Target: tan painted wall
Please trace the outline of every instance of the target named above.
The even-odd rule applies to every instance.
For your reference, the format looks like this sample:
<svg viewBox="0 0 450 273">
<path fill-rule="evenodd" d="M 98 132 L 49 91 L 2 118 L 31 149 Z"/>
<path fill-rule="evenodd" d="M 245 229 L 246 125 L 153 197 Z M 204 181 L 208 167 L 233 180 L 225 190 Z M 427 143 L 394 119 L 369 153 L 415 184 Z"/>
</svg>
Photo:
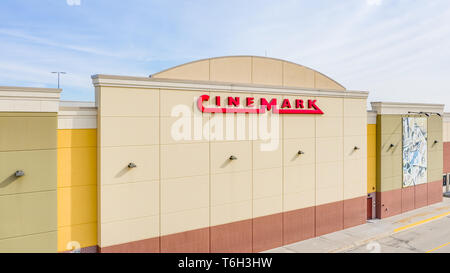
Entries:
<svg viewBox="0 0 450 273">
<path fill-rule="evenodd" d="M 0 252 L 56 252 L 57 246 L 57 221 L 56 166 L 57 162 L 56 143 L 56 131 L 57 121 L 55 113 L 0 113 L 0 242 Z M 25 171 L 25 176 L 17 178 L 13 174 L 18 170 Z"/>
<path fill-rule="evenodd" d="M 428 118 L 428 182 L 433 182 L 437 181 L 442 180 L 443 174 L 443 138 L 443 121 L 441 117 L 435 116 L 434 115 Z M 437 141 L 437 143 L 434 142 Z"/>
<path fill-rule="evenodd" d="M 402 166 L 402 118 L 407 116 L 399 115 L 378 115 L 377 120 L 377 192 L 383 192 L 402 188 L 403 175 Z M 443 123 L 442 118 L 433 115 L 427 119 L 428 129 L 428 168 L 427 173 L 428 177 L 427 182 L 434 182 L 442 179 L 443 169 Z M 394 148 L 389 148 L 390 144 L 395 144 Z M 435 139 L 438 143 L 434 143 Z"/>
<path fill-rule="evenodd" d="M 402 115 L 378 115 L 377 118 L 377 192 L 383 192 L 402 188 L 402 131 Z M 391 144 L 395 145 L 391 149 Z"/>
<path fill-rule="evenodd" d="M 99 140 L 99 245 L 103 247 L 217 225 L 359 197 L 366 195 L 367 179 L 367 128 L 366 99 L 318 97 L 318 103 L 325 112 L 324 116 L 292 115 L 282 115 L 280 122 L 280 146 L 275 151 L 265 152 L 260 150 L 261 141 L 248 139 L 231 141 L 210 139 L 175 141 L 169 131 L 177 119 L 171 116 L 173 106 L 181 104 L 190 109 L 196 109 L 195 102 L 200 95 L 209 94 L 227 95 L 229 93 L 146 88 L 136 85 L 135 88 L 125 87 L 97 87 L 99 122 L 98 132 Z M 251 94 L 257 102 L 259 97 L 275 97 L 280 100 L 294 95 L 285 96 L 276 94 L 238 93 L 241 98 Z M 247 131 L 253 132 L 254 115 L 236 114 L 242 116 Z M 199 125 L 212 126 L 208 122 L 214 114 L 200 114 Z M 129 170 L 126 166 L 132 161 L 139 167 Z M 239 160 L 230 162 L 228 158 L 233 154 Z M 306 153 L 302 156 L 295 155 L 300 149 Z M 361 149 L 354 151 L 355 145 Z"/>
<path fill-rule="evenodd" d="M 172 79 L 202 81 L 225 82 L 247 84 L 255 84 L 275 86 L 295 87 L 330 90 L 346 90 L 343 86 L 326 76 L 312 69 L 293 63 L 281 60 L 270 58 L 251 56 L 232 56 L 207 59 L 193 62 L 178 66 L 152 75 L 152 78 Z"/>
</svg>

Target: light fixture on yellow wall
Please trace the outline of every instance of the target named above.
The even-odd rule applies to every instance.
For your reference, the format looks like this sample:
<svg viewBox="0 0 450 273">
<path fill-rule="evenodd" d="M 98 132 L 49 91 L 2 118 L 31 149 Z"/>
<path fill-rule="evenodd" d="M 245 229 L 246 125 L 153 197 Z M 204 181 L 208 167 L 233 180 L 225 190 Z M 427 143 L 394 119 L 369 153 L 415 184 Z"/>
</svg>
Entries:
<svg viewBox="0 0 450 273">
<path fill-rule="evenodd" d="M 300 150 L 299 152 L 298 150 L 298 155 L 304 155 L 305 153 L 304 152 Z"/>
<path fill-rule="evenodd" d="M 135 168 L 138 166 L 134 163 L 132 162 L 128 164 L 128 168 L 133 169 L 131 168 Z"/>
<path fill-rule="evenodd" d="M 15 172 L 15 177 L 21 177 L 25 175 L 25 174 L 23 170 L 19 170 Z"/>
<path fill-rule="evenodd" d="M 229 160 L 234 161 L 232 160 L 237 160 L 237 157 L 233 155 L 231 156 L 230 156 Z"/>
</svg>

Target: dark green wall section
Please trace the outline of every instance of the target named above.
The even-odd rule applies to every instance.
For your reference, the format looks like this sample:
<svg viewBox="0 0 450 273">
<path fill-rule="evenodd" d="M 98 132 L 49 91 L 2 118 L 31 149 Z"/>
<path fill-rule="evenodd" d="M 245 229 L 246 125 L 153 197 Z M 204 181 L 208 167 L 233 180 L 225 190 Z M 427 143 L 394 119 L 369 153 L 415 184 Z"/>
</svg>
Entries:
<svg viewBox="0 0 450 273">
<path fill-rule="evenodd" d="M 0 252 L 57 252 L 57 197 L 56 193 L 57 181 L 57 163 L 56 140 L 57 118 L 56 113 L 0 113 Z M 17 178 L 13 175 L 18 170 L 24 170 L 25 176 Z"/>
</svg>

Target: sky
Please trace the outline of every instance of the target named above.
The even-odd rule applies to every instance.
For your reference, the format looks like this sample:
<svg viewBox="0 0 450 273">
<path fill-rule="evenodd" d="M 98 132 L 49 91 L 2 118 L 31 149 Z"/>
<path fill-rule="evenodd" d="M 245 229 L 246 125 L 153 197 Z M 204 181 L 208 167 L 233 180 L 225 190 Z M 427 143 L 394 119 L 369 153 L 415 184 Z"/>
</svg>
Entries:
<svg viewBox="0 0 450 273">
<path fill-rule="evenodd" d="M 285 0 L 281 1 L 257 0 L 179 0 L 2 0 L 0 4 L 0 86 L 56 87 L 57 80 L 52 71 L 63 71 L 68 73 L 61 76 L 62 100 L 94 101 L 94 90 L 90 75 L 103 74 L 138 76 L 146 76 L 174 66 L 199 59 L 231 55 L 248 55 L 265 56 L 283 59 L 313 68 L 336 80 L 350 90 L 370 91 L 369 101 L 382 101 L 448 104 L 445 111 L 450 111 L 450 0 Z"/>
</svg>

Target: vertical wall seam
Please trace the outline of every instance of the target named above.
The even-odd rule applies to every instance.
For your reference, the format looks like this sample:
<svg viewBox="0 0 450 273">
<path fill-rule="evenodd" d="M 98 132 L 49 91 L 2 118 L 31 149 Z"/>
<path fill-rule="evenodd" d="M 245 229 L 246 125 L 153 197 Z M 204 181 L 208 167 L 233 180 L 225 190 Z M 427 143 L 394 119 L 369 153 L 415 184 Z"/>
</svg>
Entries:
<svg viewBox="0 0 450 273">
<path fill-rule="evenodd" d="M 208 59 L 208 78 L 210 82 L 211 80 L 211 59 Z"/>
<path fill-rule="evenodd" d="M 209 155 L 209 226 L 208 230 L 209 234 L 209 252 L 211 253 L 212 248 L 211 243 L 211 236 L 212 216 L 212 177 L 211 172 L 212 174 L 211 165 L 211 150 L 210 125 L 210 121 L 211 115 L 207 118 L 209 119 L 207 123 L 208 125 L 208 135 Z M 203 122 L 204 112 L 203 114 L 202 112 L 202 124 Z M 210 96 L 210 91 L 208 91 L 208 92 Z M 203 131 L 202 133 L 202 138 L 203 136 Z"/>
<path fill-rule="evenodd" d="M 251 77 L 250 82 L 253 83 L 253 62 L 254 58 L 253 57 L 249 57 L 251 58 L 251 63 L 250 61 L 251 67 L 251 71 L 250 69 L 251 73 Z"/>
<path fill-rule="evenodd" d="M 97 105 L 97 161 L 97 216 L 97 244 L 101 251 L 101 212 L 102 202 L 101 195 L 101 163 L 101 131 L 102 133 L 101 126 L 101 118 L 102 114 L 101 109 L 101 87 L 97 87 L 98 89 L 97 96 L 96 96 L 98 100 Z"/>
<path fill-rule="evenodd" d="M 342 155 L 342 172 L 343 170 L 342 177 L 342 183 L 343 183 L 342 187 L 343 191 L 342 196 L 342 229 L 344 229 L 345 225 L 344 220 L 345 222 L 345 210 L 344 212 L 345 206 L 344 207 L 345 197 L 345 189 L 346 191 L 345 184 L 345 112 L 344 114 L 345 108 L 345 99 L 342 99 L 342 125 L 341 123 L 342 129 L 342 145 L 343 151 L 341 157 Z"/>
<path fill-rule="evenodd" d="M 251 209 L 252 207 L 251 217 L 252 221 L 251 222 L 251 232 L 252 236 L 251 240 L 252 244 L 252 254 L 254 251 L 254 203 L 254 140 L 257 139 L 253 135 L 254 130 L 253 126 L 257 125 L 256 124 L 252 124 L 251 129 L 252 133 L 251 142 L 251 163 L 252 168 L 251 177 L 252 181 L 251 186 L 251 191 L 252 197 L 251 195 L 252 201 Z M 251 118 L 249 116 L 249 124 L 250 122 Z M 253 121 L 257 120 L 259 119 L 253 119 Z M 248 115 L 250 114 L 245 114 Z"/>
<path fill-rule="evenodd" d="M 282 204 L 281 219 L 281 223 L 282 231 L 281 229 L 282 239 L 282 245 L 284 245 L 284 221 L 285 213 L 284 215 L 285 209 L 285 177 L 284 172 L 285 166 L 285 162 L 284 157 L 285 159 L 284 142 L 284 116 L 281 116 L 281 122 L 282 120 L 281 127 L 281 134 L 280 138 L 281 142 L 282 165 L 281 172 L 282 170 L 282 184 L 281 182 L 282 190 L 282 194 L 281 198 Z"/>
<path fill-rule="evenodd" d="M 158 125 L 159 135 L 158 133 L 159 139 L 158 143 L 159 153 L 158 157 L 159 159 L 159 188 L 158 186 L 159 194 L 159 239 L 158 237 L 159 243 L 159 251 L 161 254 L 162 248 L 162 217 L 161 213 L 162 211 L 161 207 L 162 201 L 162 177 L 161 154 L 162 150 L 161 143 L 161 119 L 162 121 L 161 114 L 161 89 L 158 89 L 159 112 L 159 121 Z"/>
<path fill-rule="evenodd" d="M 317 133 L 317 123 L 318 117 L 316 116 L 314 116 L 315 129 L 315 133 L 314 138 L 315 139 L 314 144 L 314 154 L 315 152 L 314 161 L 314 170 L 315 168 L 314 177 L 315 182 L 314 185 L 315 190 L 314 197 L 314 237 L 317 237 L 317 223 L 316 225 L 317 218 L 316 214 L 317 200 L 317 156 L 317 140 L 318 142 Z M 318 97 L 314 97 L 315 100 Z"/>
</svg>

